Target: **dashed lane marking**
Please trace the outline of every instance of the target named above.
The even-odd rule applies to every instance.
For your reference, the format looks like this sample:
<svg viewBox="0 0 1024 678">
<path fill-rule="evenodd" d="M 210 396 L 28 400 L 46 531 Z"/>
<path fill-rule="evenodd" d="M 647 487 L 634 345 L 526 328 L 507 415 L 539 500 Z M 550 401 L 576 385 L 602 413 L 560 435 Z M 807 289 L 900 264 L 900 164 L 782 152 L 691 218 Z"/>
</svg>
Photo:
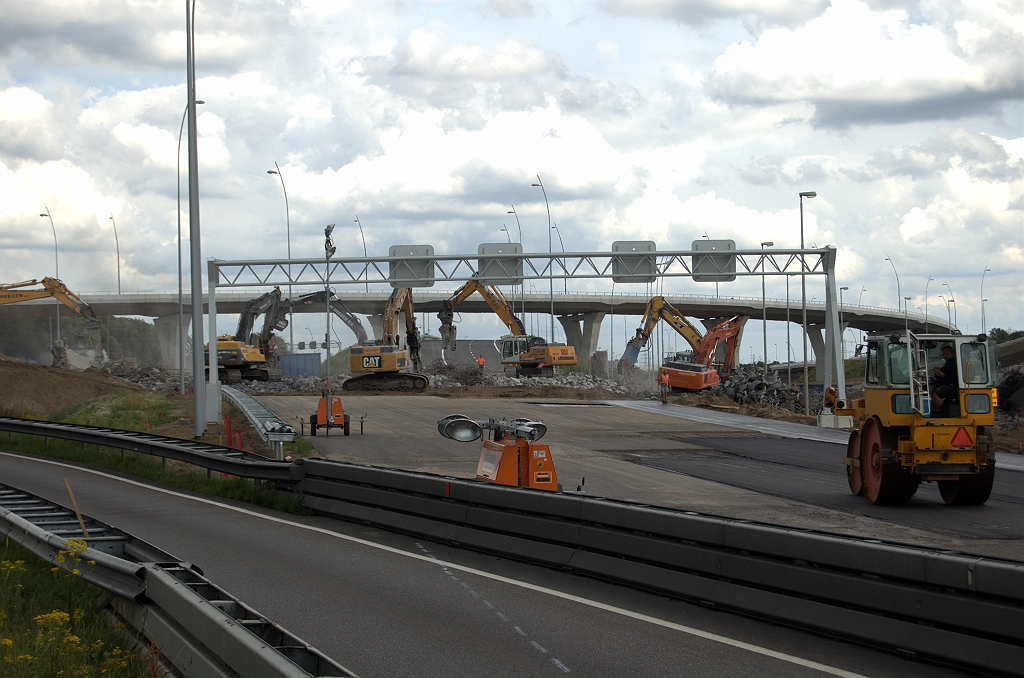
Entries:
<svg viewBox="0 0 1024 678">
<path fill-rule="evenodd" d="M 234 506 L 210 499 L 190 495 L 132 480 L 96 470 L 46 459 L 39 459 L 0 451 L 0 455 L 75 470 L 172 496 L 216 507 L 272 522 L 322 534 L 393 554 L 434 564 L 439 564 L 446 568 L 471 574 L 632 619 L 680 632 L 689 635 L 828 674 L 845 678 L 867 678 L 860 674 L 699 629 L 535 584 L 426 556 L 315 526 L 308 525 Z"/>
</svg>

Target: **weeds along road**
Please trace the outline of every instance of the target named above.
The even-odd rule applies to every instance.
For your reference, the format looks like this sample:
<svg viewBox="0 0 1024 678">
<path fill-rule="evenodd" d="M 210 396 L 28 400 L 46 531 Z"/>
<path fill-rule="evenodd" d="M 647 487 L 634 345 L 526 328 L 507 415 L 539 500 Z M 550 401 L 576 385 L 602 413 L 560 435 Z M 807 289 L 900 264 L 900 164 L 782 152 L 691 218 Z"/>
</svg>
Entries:
<svg viewBox="0 0 1024 678">
<path fill-rule="evenodd" d="M 295 516 L 158 486 L 110 472 L 84 468 L 63 462 L 0 452 L 1 481 L 59 503 L 67 503 L 62 478 L 70 480 L 82 512 L 122 529 L 201 567 L 213 581 L 361 676 L 626 676 L 947 676 L 955 672 L 819 637 L 593 580 L 327 518 Z"/>
<path fill-rule="evenodd" d="M 733 425 L 680 418 L 681 406 L 625 400 L 627 407 L 594 401 L 570 401 L 546 398 L 448 398 L 426 395 L 344 396 L 345 412 L 368 414 L 363 435 L 306 438 L 327 458 L 473 479 L 480 453 L 480 443 L 460 443 L 445 439 L 435 432 L 437 419 L 458 412 L 476 419 L 519 417 L 544 420 L 550 429 L 542 442 L 549 444 L 561 484 L 571 490 L 585 477 L 587 494 L 776 524 L 860 536 L 1024 561 L 1024 472 L 998 469 L 993 495 L 985 506 L 945 506 L 934 483 L 924 484 L 907 506 L 873 506 L 849 492 L 843 460 L 845 444 L 785 438 L 738 427 L 750 418 L 716 414 L 715 418 Z M 306 396 L 261 396 L 259 400 L 285 420 L 297 423 L 295 417 L 313 411 L 318 399 Z M 755 419 L 753 424 L 775 430 L 804 428 L 798 425 Z M 824 436 L 821 430 L 808 427 L 808 434 L 844 440 L 846 434 Z"/>
</svg>

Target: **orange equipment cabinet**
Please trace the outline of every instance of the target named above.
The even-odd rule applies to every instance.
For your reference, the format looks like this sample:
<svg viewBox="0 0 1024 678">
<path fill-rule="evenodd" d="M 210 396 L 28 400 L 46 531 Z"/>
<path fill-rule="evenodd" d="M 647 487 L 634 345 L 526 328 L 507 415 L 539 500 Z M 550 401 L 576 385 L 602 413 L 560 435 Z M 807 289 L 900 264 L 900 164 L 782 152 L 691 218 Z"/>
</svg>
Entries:
<svg viewBox="0 0 1024 678">
<path fill-rule="evenodd" d="M 549 446 L 545 444 L 533 443 L 524 438 L 507 436 L 499 441 L 485 441 L 478 464 L 476 479 L 498 484 L 525 487 L 553 491 L 558 491 L 559 487 L 557 476 Z"/>
<path fill-rule="evenodd" d="M 329 397 L 325 396 L 320 398 L 317 411 L 310 416 L 310 434 L 314 437 L 319 428 L 324 428 L 328 436 L 330 428 L 342 428 L 345 436 L 350 435 L 350 416 L 344 412 L 340 396 L 330 396 L 331 407 L 328 409 Z"/>
</svg>

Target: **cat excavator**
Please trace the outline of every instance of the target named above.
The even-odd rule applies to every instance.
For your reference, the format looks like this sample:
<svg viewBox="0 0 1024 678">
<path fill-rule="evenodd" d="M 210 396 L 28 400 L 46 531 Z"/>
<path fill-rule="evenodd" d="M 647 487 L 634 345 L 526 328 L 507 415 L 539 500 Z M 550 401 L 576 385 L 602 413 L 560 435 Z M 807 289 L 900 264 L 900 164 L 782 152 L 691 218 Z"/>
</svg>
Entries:
<svg viewBox="0 0 1024 678">
<path fill-rule="evenodd" d="M 67 288 L 59 279 L 44 277 L 41 282 L 34 279 L 12 284 L 0 285 L 0 305 L 16 303 L 52 297 L 85 319 L 86 335 L 95 357 L 89 359 L 95 364 L 103 359 L 100 337 L 101 324 L 91 307 L 76 294 Z M 58 341 L 59 346 L 54 346 L 55 365 L 67 367 L 66 345 Z M 41 284 L 41 289 L 27 289 Z M 63 354 L 63 359 L 57 356 Z"/>
<path fill-rule="evenodd" d="M 420 334 L 417 327 L 410 288 L 396 288 L 389 299 L 383 315 L 381 339 L 373 342 L 365 340 L 350 347 L 349 365 L 352 377 L 345 381 L 342 387 L 345 391 L 424 391 L 429 384 L 429 377 L 421 373 Z M 405 316 L 406 348 L 401 348 L 398 326 L 400 313 Z M 415 372 L 406 372 L 411 369 Z"/>
<path fill-rule="evenodd" d="M 274 330 L 281 331 L 288 326 L 286 307 L 282 302 L 280 289 L 276 286 L 272 291 L 249 301 L 240 315 L 238 326 L 234 335 L 221 335 L 217 337 L 218 380 L 226 384 L 238 383 L 243 380 L 270 381 L 275 374 L 274 370 L 277 360 L 272 341 Z M 252 335 L 256 318 L 265 313 L 263 328 L 258 335 Z M 208 377 L 209 369 L 209 343 L 205 348 L 205 357 Z"/>
<path fill-rule="evenodd" d="M 628 377 L 634 369 L 641 350 L 645 347 L 659 321 L 663 320 L 690 344 L 691 348 L 696 351 L 702 339 L 700 332 L 676 309 L 661 296 L 653 296 L 649 302 L 635 335 L 627 344 L 626 348 L 617 365 L 618 373 Z"/>
<path fill-rule="evenodd" d="M 511 332 L 501 338 L 501 361 L 506 369 L 514 369 L 516 376 L 553 376 L 556 367 L 578 364 L 574 346 L 550 344 L 541 337 L 526 334 L 523 322 L 518 318 L 497 286 L 487 286 L 475 280 L 469 280 L 448 299 L 442 303 L 442 310 L 436 315 L 441 322 L 439 329 L 442 340 L 442 357 L 447 347 L 456 350 L 457 329 L 453 324 L 455 308 L 475 293 L 479 294 Z"/>
</svg>

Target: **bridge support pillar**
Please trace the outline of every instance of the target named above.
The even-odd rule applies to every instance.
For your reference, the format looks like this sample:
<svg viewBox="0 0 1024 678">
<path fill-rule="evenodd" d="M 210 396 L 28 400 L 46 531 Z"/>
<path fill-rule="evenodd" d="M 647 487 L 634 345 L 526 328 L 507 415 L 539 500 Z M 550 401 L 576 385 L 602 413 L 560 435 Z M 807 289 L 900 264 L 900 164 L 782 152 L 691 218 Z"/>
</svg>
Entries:
<svg viewBox="0 0 1024 678">
<path fill-rule="evenodd" d="M 166 367 L 179 368 L 180 364 L 180 345 L 188 340 L 178 336 L 178 315 L 156 317 L 154 322 L 161 358 L 161 364 Z M 183 319 L 182 327 L 185 337 L 188 336 L 191 319 L 187 314 Z"/>
<path fill-rule="evenodd" d="M 606 314 L 602 312 L 566 315 L 557 317 L 564 330 L 568 344 L 572 345 L 576 351 L 578 363 L 591 372 L 590 360 L 592 355 L 596 352 L 600 331 L 601 324 Z"/>
<path fill-rule="evenodd" d="M 818 325 L 808 324 L 808 339 L 813 353 L 816 371 L 815 382 L 820 382 L 825 374 L 825 345 L 823 333 L 825 325 Z"/>
<path fill-rule="evenodd" d="M 372 314 L 367 316 L 370 324 L 372 333 L 372 340 L 382 340 L 383 330 L 383 314 Z"/>
</svg>

